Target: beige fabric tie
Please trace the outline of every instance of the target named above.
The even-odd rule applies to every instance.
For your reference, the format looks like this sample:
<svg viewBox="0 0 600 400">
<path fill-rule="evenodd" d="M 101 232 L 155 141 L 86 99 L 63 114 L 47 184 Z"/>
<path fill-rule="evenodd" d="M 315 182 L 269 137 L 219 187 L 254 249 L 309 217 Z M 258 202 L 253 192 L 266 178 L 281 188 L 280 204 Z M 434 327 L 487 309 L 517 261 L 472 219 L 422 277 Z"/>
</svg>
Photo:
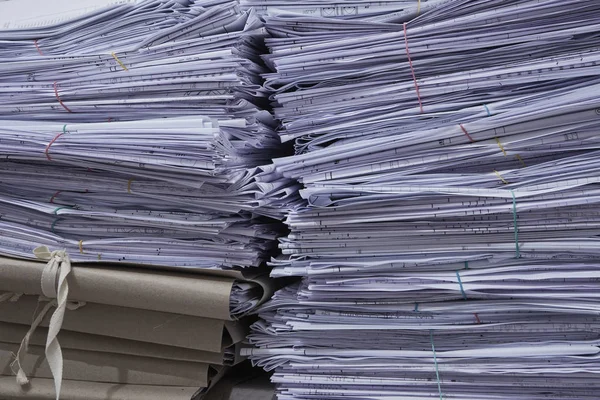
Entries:
<svg viewBox="0 0 600 400">
<path fill-rule="evenodd" d="M 24 294 L 22 293 L 17 293 L 8 292 L 0 294 L 0 303 L 7 301 L 10 302 L 15 302 L 19 300 L 19 298 Z"/>
<path fill-rule="evenodd" d="M 50 321 L 45 349 L 45 355 L 54 379 L 57 400 L 60 396 L 63 371 L 63 360 L 61 348 L 57 338 L 63 322 L 66 309 L 77 309 L 86 303 L 68 303 L 68 294 L 69 290 L 67 278 L 71 271 L 71 262 L 66 250 L 50 251 L 45 245 L 34 249 L 35 257 L 48 261 L 42 273 L 41 286 L 42 292 L 46 298 L 40 297 L 40 301 L 50 300 L 34 320 L 31 327 L 22 341 L 15 360 L 11 366 L 18 367 L 16 382 L 20 385 L 27 385 L 29 380 L 21 366 L 22 356 L 26 354 L 31 336 L 52 307 L 56 307 Z"/>
</svg>

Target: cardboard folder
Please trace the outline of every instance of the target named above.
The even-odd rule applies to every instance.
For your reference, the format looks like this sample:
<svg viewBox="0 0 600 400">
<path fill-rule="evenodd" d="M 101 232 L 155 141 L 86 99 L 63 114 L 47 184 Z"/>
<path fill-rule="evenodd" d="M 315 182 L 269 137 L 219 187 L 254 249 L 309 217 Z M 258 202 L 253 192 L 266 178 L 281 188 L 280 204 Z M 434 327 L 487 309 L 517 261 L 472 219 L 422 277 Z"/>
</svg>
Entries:
<svg viewBox="0 0 600 400">
<path fill-rule="evenodd" d="M 84 307 L 74 310 L 66 310 L 62 330 L 106 336 L 137 341 L 211 352 L 220 352 L 225 348 L 243 340 L 248 329 L 247 323 L 243 321 L 225 321 L 216 319 L 195 317 L 187 315 L 169 313 L 91 303 L 87 303 Z M 22 296 L 17 302 L 0 302 L 0 322 L 4 322 L 24 325 L 30 325 L 34 318 L 35 313 L 39 311 L 45 303 L 38 302 L 38 296 Z M 47 327 L 51 316 L 51 311 L 44 319 L 40 326 Z"/>
<path fill-rule="evenodd" d="M 63 349 L 70 349 L 122 354 L 136 356 L 162 358 L 167 360 L 197 362 L 219 365 L 232 364 L 235 356 L 235 345 L 217 352 L 210 352 L 138 341 L 93 334 L 69 331 L 62 329 L 58 336 L 60 344 Z M 20 344 L 29 329 L 29 325 L 25 325 L 0 322 L 0 342 Z M 40 346 L 45 346 L 48 329 L 44 327 L 38 327 L 30 339 L 29 344 Z"/>
<path fill-rule="evenodd" d="M 149 357 L 144 357 L 120 354 L 68 349 L 62 349 L 63 359 L 63 379 L 112 383 L 176 386 L 186 386 L 199 388 L 208 386 L 210 369 L 210 364 L 184 361 L 178 361 Z M 32 345 L 23 357 L 22 366 L 27 375 L 33 377 L 52 378 L 52 374 L 45 358 L 44 347 Z M 19 346 L 12 343 L 6 343 L 0 342 L 0 375 L 15 375 L 10 365 L 14 360 Z"/>
<path fill-rule="evenodd" d="M 63 380 L 60 400 L 189 400 L 197 392 L 197 388 L 172 386 L 119 384 L 81 381 Z M 42 378 L 30 378 L 30 384 L 25 387 L 21 387 L 15 383 L 15 378 L 8 376 L 0 376 L 0 399 L 55 400 L 54 384 L 52 379 Z"/>
</svg>

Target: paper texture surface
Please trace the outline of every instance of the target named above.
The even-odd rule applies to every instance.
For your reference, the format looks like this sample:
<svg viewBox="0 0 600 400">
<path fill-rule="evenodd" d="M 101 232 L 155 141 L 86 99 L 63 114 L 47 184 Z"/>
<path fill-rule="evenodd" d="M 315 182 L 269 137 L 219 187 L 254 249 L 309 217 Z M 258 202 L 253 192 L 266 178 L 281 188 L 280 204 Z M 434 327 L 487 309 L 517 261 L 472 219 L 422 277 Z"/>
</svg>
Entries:
<svg viewBox="0 0 600 400">
<path fill-rule="evenodd" d="M 63 375 L 64 379 L 114 383 L 149 384 L 176 386 L 204 387 L 208 385 L 209 364 L 167 360 L 155 358 L 67 349 L 63 349 Z M 44 355 L 44 346 L 30 346 L 28 354 L 23 357 L 22 365 L 27 374 L 32 377 L 51 378 L 52 376 Z M 10 367 L 19 346 L 11 343 L 0 343 L 0 368 L 2 375 L 14 375 Z"/>
<path fill-rule="evenodd" d="M 189 400 L 198 388 L 170 386 L 145 385 L 116 384 L 63 380 L 61 394 L 61 400 L 183 400 Z M 50 400 L 55 400 L 55 393 L 52 379 L 36 378 L 31 378 L 29 387 L 21 388 L 15 384 L 15 377 L 0 376 L 0 398 L 5 399 Z"/>
<path fill-rule="evenodd" d="M 73 2 L 64 0 L 55 0 L 42 2 L 38 2 L 33 0 L 9 0 L 0 3 L 0 30 L 17 29 L 22 29 L 36 27 L 57 25 L 77 18 L 96 10 L 101 10 L 117 3 L 131 3 L 136 0 L 85 0 L 77 2 Z"/>
<path fill-rule="evenodd" d="M 230 335 L 224 335 L 224 321 L 213 319 L 203 318 L 152 311 L 89 303 L 76 310 L 67 310 L 62 329 L 71 331 L 116 337 L 120 338 L 214 352 L 220 352 L 224 346 L 232 345 L 231 340 L 222 340 Z M 16 303 L 8 302 L 0 303 L 0 321 L 21 324 L 30 325 L 35 311 L 39 311 L 37 297 L 31 296 L 24 296 Z M 47 327 L 50 316 L 47 316 L 41 325 Z"/>
</svg>

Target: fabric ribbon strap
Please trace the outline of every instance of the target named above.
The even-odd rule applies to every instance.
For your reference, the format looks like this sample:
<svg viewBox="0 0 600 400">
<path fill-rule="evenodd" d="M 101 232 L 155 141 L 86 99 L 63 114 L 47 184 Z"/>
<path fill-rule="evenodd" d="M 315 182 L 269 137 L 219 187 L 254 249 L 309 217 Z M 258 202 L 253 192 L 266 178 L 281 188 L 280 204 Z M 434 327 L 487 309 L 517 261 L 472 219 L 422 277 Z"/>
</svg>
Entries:
<svg viewBox="0 0 600 400">
<path fill-rule="evenodd" d="M 34 254 L 38 259 L 49 260 L 42 273 L 41 285 L 42 293 L 48 298 L 53 299 L 42 310 L 34 320 L 30 329 L 22 341 L 14 364 L 18 365 L 17 384 L 26 385 L 29 381 L 21 366 L 22 354 L 27 353 L 30 337 L 52 307 L 56 307 L 50 321 L 45 350 L 46 359 L 50 368 L 54 380 L 57 400 L 60 395 L 63 371 L 63 362 L 62 351 L 57 337 L 62 325 L 66 309 L 78 308 L 78 304 L 71 308 L 68 304 L 68 294 L 69 290 L 67 278 L 71 271 L 71 262 L 66 250 L 50 251 L 45 245 L 35 249 Z"/>
<path fill-rule="evenodd" d="M 19 298 L 24 294 L 22 293 L 18 293 L 6 292 L 1 294 L 0 295 L 0 303 L 8 301 L 9 302 L 15 302 L 19 300 Z"/>
</svg>

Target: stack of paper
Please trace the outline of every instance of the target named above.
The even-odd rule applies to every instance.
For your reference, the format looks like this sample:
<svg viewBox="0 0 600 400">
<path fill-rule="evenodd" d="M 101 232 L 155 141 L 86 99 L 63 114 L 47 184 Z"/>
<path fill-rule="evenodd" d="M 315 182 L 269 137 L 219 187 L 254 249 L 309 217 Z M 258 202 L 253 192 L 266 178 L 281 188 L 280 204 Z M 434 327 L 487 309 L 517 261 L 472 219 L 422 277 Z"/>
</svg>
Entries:
<svg viewBox="0 0 600 400">
<path fill-rule="evenodd" d="M 249 322 L 242 318 L 271 296 L 272 290 L 263 264 L 276 252 L 276 239 L 285 228 L 278 220 L 299 201 L 297 183 L 273 171 L 270 158 L 283 154 L 275 120 L 267 110 L 269 94 L 260 75 L 268 71 L 260 58 L 267 33 L 254 10 L 242 11 L 236 1 L 216 0 L 178 1 L 127 1 L 87 0 L 70 6 L 61 1 L 37 2 L 0 2 L 0 253 L 0 360 L 3 374 L 0 397 L 73 398 L 112 397 L 115 391 L 125 398 L 188 398 L 215 381 L 227 367 L 240 361 L 238 345 L 244 338 Z"/>
<path fill-rule="evenodd" d="M 235 2 L 195 2 L 188 5 L 148 1 L 106 9 L 67 24 L 39 29 L 0 32 L 0 47 L 2 91 L 0 146 L 3 174 L 1 204 L 3 240 L 0 249 L 5 254 L 22 257 L 33 256 L 33 246 L 43 244 L 53 248 L 66 248 L 76 261 L 117 261 L 205 268 L 259 265 L 269 253 L 276 231 L 271 222 L 255 214 L 280 217 L 287 200 L 296 190 L 293 182 L 265 172 L 261 169 L 280 148 L 271 114 L 259 109 L 267 94 L 260 84 L 259 45 L 266 34 L 254 12 L 241 12 Z"/>
<path fill-rule="evenodd" d="M 283 256 L 274 260 L 273 276 L 303 276 L 303 281 L 279 291 L 261 310 L 250 341 L 257 347 L 246 351 L 258 365 L 275 372 L 279 399 L 548 399 L 596 399 L 600 351 L 598 287 L 600 251 L 598 209 L 600 127 L 596 36 L 600 5 L 590 1 L 453 1 L 445 2 L 404 25 L 281 15 L 267 17 L 269 55 L 264 57 L 274 71 L 267 75 L 267 86 L 275 90 L 275 115 L 282 120 L 281 139 L 294 142 L 297 155 L 275 160 L 275 171 L 301 182 L 306 207 L 289 212 L 286 221 L 292 233 L 279 241 Z"/>
</svg>

